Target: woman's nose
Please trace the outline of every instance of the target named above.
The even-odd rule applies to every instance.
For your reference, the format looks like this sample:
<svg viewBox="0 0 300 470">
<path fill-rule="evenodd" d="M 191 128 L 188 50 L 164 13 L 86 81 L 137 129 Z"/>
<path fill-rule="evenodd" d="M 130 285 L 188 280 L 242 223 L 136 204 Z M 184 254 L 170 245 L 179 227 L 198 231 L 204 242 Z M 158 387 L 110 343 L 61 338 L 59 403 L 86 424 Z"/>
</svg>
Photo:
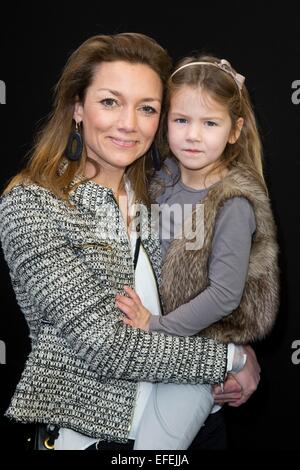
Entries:
<svg viewBox="0 0 300 470">
<path fill-rule="evenodd" d="M 135 109 L 132 109 L 128 107 L 122 109 L 120 114 L 119 117 L 118 128 L 127 132 L 132 132 L 136 130 L 137 118 Z"/>
</svg>

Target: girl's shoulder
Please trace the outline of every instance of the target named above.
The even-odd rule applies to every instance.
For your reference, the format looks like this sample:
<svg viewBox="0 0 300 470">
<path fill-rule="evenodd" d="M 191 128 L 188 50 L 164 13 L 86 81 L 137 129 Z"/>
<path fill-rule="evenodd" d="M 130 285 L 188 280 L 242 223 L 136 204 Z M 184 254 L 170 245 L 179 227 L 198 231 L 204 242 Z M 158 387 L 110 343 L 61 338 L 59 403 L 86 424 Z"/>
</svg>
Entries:
<svg viewBox="0 0 300 470">
<path fill-rule="evenodd" d="M 177 179 L 179 175 L 180 171 L 178 165 L 174 159 L 169 157 L 163 162 L 163 164 L 162 169 L 158 171 L 158 176 L 165 181 L 169 183 Z"/>
<path fill-rule="evenodd" d="M 176 162 L 171 158 L 167 158 L 163 163 L 162 168 L 156 172 L 150 183 L 150 193 L 152 200 L 161 203 L 165 202 L 165 199 L 168 198 L 168 194 L 173 191 L 172 190 L 174 186 L 178 180 L 180 175 L 180 171 L 178 166 Z"/>
<path fill-rule="evenodd" d="M 238 227 L 249 226 L 251 232 L 254 233 L 256 226 L 256 221 L 255 212 L 253 206 L 249 200 L 245 197 L 241 196 L 235 196 L 226 200 L 220 209 L 217 221 L 218 221 L 218 225 L 225 223 L 233 228 L 234 227 Z"/>
<path fill-rule="evenodd" d="M 224 179 L 224 190 L 235 191 L 241 194 L 245 194 L 246 197 L 250 196 L 257 197 L 266 197 L 266 189 L 262 182 L 259 178 L 247 165 L 240 163 L 231 169 L 230 169 L 227 175 Z"/>
</svg>

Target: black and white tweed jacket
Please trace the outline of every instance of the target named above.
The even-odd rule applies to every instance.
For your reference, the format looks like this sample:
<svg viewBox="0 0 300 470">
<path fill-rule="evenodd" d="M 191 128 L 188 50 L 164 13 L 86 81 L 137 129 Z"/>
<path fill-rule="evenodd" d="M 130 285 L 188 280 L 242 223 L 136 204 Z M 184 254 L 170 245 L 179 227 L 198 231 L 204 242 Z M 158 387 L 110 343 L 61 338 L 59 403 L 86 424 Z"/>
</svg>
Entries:
<svg viewBox="0 0 300 470">
<path fill-rule="evenodd" d="M 186 383 L 218 383 L 223 381 L 226 369 L 227 347 L 206 338 L 168 336 L 158 333 L 149 333 L 123 325 L 120 319 L 120 312 L 115 306 L 115 295 L 122 292 L 125 284 L 134 286 L 134 273 L 132 256 L 126 231 L 112 191 L 89 180 L 80 184 L 69 196 L 74 208 L 70 207 L 46 189 L 32 183 L 18 185 L 0 199 L 0 232 L 2 245 L 17 300 L 29 326 L 32 349 L 6 415 L 16 421 L 50 423 L 69 428 L 100 439 L 126 441 L 128 437 L 138 381 Z M 160 251 L 158 238 L 149 229 L 147 236 L 142 238 L 143 245 L 151 261 L 158 284 L 160 277 Z M 148 220 L 142 220 L 142 235 Z"/>
</svg>

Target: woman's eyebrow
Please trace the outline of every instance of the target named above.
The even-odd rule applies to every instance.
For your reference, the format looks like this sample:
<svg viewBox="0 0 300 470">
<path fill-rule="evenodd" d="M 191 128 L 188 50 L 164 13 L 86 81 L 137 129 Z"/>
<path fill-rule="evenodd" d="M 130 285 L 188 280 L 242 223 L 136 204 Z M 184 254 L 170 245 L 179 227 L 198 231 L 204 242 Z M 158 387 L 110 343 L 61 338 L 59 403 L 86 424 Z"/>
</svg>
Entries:
<svg viewBox="0 0 300 470">
<path fill-rule="evenodd" d="M 107 88 L 100 88 L 95 91 L 99 92 L 97 91 L 103 91 L 108 92 L 118 97 L 123 97 L 123 94 L 116 90 L 111 89 Z M 160 103 L 162 102 L 161 98 L 157 97 L 146 97 L 139 100 L 142 102 L 151 102 L 156 101 Z"/>
</svg>

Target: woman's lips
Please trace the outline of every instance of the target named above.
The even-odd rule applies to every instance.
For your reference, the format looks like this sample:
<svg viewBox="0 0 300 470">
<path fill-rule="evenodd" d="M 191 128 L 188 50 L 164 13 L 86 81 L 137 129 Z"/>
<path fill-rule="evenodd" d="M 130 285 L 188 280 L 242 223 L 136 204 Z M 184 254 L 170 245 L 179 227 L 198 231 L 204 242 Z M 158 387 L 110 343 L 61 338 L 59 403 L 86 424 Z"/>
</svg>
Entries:
<svg viewBox="0 0 300 470">
<path fill-rule="evenodd" d="M 128 140 L 120 139 L 112 137 L 110 137 L 111 142 L 115 145 L 122 148 L 131 148 L 135 146 L 137 142 L 136 140 Z"/>
</svg>

